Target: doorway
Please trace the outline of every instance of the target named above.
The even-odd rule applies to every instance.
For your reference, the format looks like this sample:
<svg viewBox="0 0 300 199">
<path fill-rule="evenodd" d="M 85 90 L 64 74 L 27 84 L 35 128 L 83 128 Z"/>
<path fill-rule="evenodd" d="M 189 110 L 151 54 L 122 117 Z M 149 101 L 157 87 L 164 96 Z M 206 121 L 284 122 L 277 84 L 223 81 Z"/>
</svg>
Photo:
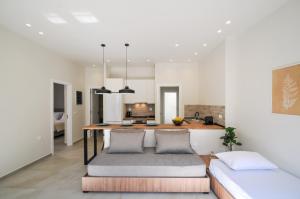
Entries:
<svg viewBox="0 0 300 199">
<path fill-rule="evenodd" d="M 95 94 L 95 91 L 98 89 L 91 89 L 90 92 L 90 100 L 91 98 L 90 107 L 90 123 L 92 124 L 96 124 L 103 123 L 103 95 L 101 94 Z"/>
<path fill-rule="evenodd" d="M 51 146 L 51 153 L 54 154 L 54 152 L 63 149 L 67 146 L 72 145 L 72 85 L 68 83 L 60 81 L 51 80 L 50 91 L 50 124 Z"/>
<path fill-rule="evenodd" d="M 65 111 L 65 86 L 62 84 L 54 83 L 54 110 L 53 108 L 54 114 L 54 146 L 55 150 L 61 148 L 66 144 L 65 127 L 66 114 Z"/>
<path fill-rule="evenodd" d="M 161 108 L 160 106 L 161 113 L 161 117 L 160 115 L 161 121 L 159 121 L 163 124 L 167 124 L 172 123 L 172 119 L 179 115 L 179 87 L 160 87 L 160 100 Z"/>
</svg>

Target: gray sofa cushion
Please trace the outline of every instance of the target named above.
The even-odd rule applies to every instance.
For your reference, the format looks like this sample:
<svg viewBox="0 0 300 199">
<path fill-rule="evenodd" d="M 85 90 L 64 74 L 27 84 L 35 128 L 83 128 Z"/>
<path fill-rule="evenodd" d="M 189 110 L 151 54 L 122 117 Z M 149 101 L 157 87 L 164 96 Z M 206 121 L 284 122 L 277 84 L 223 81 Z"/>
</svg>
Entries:
<svg viewBox="0 0 300 199">
<path fill-rule="evenodd" d="M 156 153 L 169 153 L 173 154 L 190 153 L 194 153 L 194 152 L 191 147 L 190 142 L 190 134 L 187 130 L 175 131 L 163 131 L 159 130 L 155 132 L 156 142 Z"/>
<path fill-rule="evenodd" d="M 206 175 L 206 168 L 205 164 L 197 154 L 155 154 L 155 148 L 145 147 L 143 154 L 128 154 L 108 154 L 106 149 L 99 154 L 88 164 L 87 169 L 89 176 L 116 176 L 141 177 L 202 177 Z"/>
<path fill-rule="evenodd" d="M 143 129 L 115 129 L 111 131 L 110 136 L 110 146 L 108 150 L 108 153 L 143 153 L 143 147 L 144 137 L 145 133 Z"/>
</svg>

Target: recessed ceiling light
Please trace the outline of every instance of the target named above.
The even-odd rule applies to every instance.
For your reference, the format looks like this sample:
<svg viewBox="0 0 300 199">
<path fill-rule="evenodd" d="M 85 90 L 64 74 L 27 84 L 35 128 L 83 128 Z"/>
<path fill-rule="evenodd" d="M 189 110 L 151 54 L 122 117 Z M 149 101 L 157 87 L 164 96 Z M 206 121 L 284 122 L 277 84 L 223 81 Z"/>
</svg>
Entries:
<svg viewBox="0 0 300 199">
<path fill-rule="evenodd" d="M 198 52 L 194 52 L 194 55 L 197 56 L 198 54 Z"/>
<path fill-rule="evenodd" d="M 55 13 L 51 13 L 47 15 L 46 16 L 47 20 L 52 23 L 55 24 L 64 24 L 68 22 L 65 20 L 57 14 Z"/>
<path fill-rule="evenodd" d="M 173 59 L 169 59 L 169 62 L 173 62 Z"/>
<path fill-rule="evenodd" d="M 205 43 L 203 43 L 203 47 L 207 47 L 207 44 Z"/>
<path fill-rule="evenodd" d="M 44 35 L 44 32 L 40 32 L 42 31 L 38 32 L 39 35 Z"/>
<path fill-rule="evenodd" d="M 32 25 L 28 23 L 25 24 L 25 25 L 30 28 L 31 26 L 32 28 Z"/>
<path fill-rule="evenodd" d="M 224 23 L 227 25 L 231 24 L 231 22 L 232 21 L 228 20 Z"/>
<path fill-rule="evenodd" d="M 217 32 L 218 34 L 222 33 L 222 30 L 220 28 Z"/>
<path fill-rule="evenodd" d="M 175 47 L 179 47 L 180 45 L 181 44 L 175 43 Z"/>
<path fill-rule="evenodd" d="M 73 12 L 72 14 L 76 19 L 77 20 L 81 23 L 97 23 L 98 21 L 98 20 L 94 15 L 89 12 Z"/>
<path fill-rule="evenodd" d="M 146 59 L 146 62 L 150 62 L 150 59 Z"/>
<path fill-rule="evenodd" d="M 106 62 L 109 63 L 112 61 L 109 59 L 107 59 Z"/>
</svg>

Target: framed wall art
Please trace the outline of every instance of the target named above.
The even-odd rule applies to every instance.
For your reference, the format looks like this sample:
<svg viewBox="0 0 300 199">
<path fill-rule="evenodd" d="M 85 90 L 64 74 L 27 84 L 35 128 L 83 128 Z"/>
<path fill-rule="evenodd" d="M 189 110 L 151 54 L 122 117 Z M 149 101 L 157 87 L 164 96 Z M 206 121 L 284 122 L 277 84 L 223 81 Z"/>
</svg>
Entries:
<svg viewBox="0 0 300 199">
<path fill-rule="evenodd" d="M 300 115 L 300 64 L 296 64 L 298 65 L 294 65 L 287 67 L 279 69 L 276 69 L 272 71 L 272 112 L 275 113 L 285 114 L 292 115 Z"/>
</svg>

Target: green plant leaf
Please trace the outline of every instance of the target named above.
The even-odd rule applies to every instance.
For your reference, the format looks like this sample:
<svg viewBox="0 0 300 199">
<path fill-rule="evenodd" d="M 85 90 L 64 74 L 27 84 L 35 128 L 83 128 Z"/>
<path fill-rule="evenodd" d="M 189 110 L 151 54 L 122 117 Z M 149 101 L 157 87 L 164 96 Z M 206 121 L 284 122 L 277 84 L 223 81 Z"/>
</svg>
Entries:
<svg viewBox="0 0 300 199">
<path fill-rule="evenodd" d="M 234 145 L 242 145 L 242 143 L 238 142 L 237 139 L 238 138 L 235 133 L 235 129 L 237 128 L 232 127 L 229 127 L 225 128 L 225 135 L 219 138 L 222 139 L 223 139 L 223 145 L 227 146 L 231 148 Z"/>
</svg>

